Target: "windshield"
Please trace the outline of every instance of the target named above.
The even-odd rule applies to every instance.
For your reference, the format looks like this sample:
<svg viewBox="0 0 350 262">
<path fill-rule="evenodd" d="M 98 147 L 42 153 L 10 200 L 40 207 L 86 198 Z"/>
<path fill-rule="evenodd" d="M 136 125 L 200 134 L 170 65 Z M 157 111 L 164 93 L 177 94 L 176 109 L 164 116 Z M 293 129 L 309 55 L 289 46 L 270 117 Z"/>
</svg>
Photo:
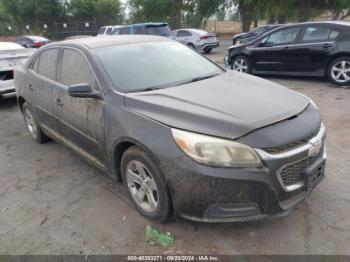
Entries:
<svg viewBox="0 0 350 262">
<path fill-rule="evenodd" d="M 265 27 L 259 27 L 254 29 L 250 32 L 252 33 L 259 34 L 261 34 L 267 30 L 267 28 Z"/>
<path fill-rule="evenodd" d="M 190 82 L 203 77 L 213 76 L 222 73 L 222 69 L 196 52 L 180 43 L 163 41 L 161 42 L 150 42 L 133 44 L 129 45 L 113 46 L 95 50 L 96 55 L 102 63 L 106 72 L 109 76 L 117 90 L 123 92 L 135 92 L 144 91 L 148 89 L 165 88 Z"/>
<path fill-rule="evenodd" d="M 146 34 L 151 35 L 169 36 L 172 34 L 172 33 L 168 25 L 153 26 L 153 25 L 151 26 L 146 26 Z"/>
</svg>

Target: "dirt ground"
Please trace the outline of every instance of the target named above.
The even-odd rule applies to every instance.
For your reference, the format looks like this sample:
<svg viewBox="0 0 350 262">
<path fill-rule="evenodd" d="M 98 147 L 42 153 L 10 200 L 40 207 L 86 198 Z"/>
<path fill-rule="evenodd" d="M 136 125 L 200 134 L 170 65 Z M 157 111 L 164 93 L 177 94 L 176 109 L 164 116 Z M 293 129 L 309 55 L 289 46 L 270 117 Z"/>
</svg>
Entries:
<svg viewBox="0 0 350 262">
<path fill-rule="evenodd" d="M 350 89 L 337 87 L 322 79 L 267 77 L 272 81 L 277 82 L 311 97 L 318 105 L 323 117 L 327 129 L 329 158 L 326 170 L 326 179 L 316 189 L 307 200 L 298 206 L 286 218 L 261 222 L 233 224 L 196 224 L 184 221 L 172 222 L 163 225 L 153 223 L 140 216 L 130 205 L 122 189 L 101 172 L 88 164 L 63 146 L 53 142 L 42 145 L 34 143 L 27 133 L 15 100 L 0 100 L 0 254 L 187 254 L 350 254 L 350 114 Z M 171 231 L 176 237 L 174 245 L 168 249 L 147 246 L 144 241 L 144 231 L 147 224 L 151 224 L 166 232 Z M 222 63 L 225 48 L 220 48 L 208 57 Z"/>
</svg>

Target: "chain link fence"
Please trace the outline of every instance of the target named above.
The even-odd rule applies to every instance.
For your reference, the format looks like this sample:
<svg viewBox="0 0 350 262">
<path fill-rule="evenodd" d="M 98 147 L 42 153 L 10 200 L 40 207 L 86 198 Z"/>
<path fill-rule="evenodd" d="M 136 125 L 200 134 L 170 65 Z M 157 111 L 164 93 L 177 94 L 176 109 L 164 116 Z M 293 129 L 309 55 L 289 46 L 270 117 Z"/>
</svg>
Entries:
<svg viewBox="0 0 350 262">
<path fill-rule="evenodd" d="M 18 35 L 40 35 L 44 36 L 53 40 L 59 40 L 63 39 L 67 37 L 79 35 L 96 35 L 99 27 L 103 25 L 94 20 L 89 21 L 76 21 L 62 22 L 58 23 L 54 22 L 43 23 L 39 25 L 21 24 L 13 24 L 0 22 L 0 33 L 2 41 L 6 41 L 15 39 Z"/>
</svg>

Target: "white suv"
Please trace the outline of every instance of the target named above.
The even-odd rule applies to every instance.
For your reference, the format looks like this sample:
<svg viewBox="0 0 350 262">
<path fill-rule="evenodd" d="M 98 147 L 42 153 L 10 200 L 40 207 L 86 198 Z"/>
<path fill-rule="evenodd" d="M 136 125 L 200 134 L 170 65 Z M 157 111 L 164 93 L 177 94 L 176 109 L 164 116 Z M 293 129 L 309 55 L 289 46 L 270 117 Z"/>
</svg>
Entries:
<svg viewBox="0 0 350 262">
<path fill-rule="evenodd" d="M 216 34 L 210 33 L 207 32 L 202 30 L 196 29 L 177 29 L 179 30 L 174 30 L 173 33 L 174 39 L 194 49 L 203 51 L 208 54 L 212 51 L 212 49 L 216 48 L 220 46 L 220 43 L 217 38 Z"/>
<path fill-rule="evenodd" d="M 114 26 L 102 26 L 98 31 L 97 35 L 99 36 L 106 35 L 110 35 L 114 29 L 121 27 L 122 26 L 118 26 L 116 25 Z"/>
</svg>

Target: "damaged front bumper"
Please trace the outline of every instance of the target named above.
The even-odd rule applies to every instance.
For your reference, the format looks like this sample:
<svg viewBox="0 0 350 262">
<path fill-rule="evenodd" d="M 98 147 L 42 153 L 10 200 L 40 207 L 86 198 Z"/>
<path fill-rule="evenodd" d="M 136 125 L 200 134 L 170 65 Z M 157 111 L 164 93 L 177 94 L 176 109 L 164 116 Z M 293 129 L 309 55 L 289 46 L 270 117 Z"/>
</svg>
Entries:
<svg viewBox="0 0 350 262">
<path fill-rule="evenodd" d="M 318 134 L 306 144 L 286 152 L 275 154 L 270 154 L 262 150 L 256 149 L 265 164 L 263 168 L 221 168 L 204 166 L 196 163 L 186 157 L 174 161 L 162 172 L 170 174 L 168 178 L 176 215 L 186 219 L 202 222 L 228 222 L 251 221 L 269 218 L 285 216 L 299 203 L 306 198 L 323 179 L 327 154 L 325 142 L 325 131 L 323 125 Z"/>
<path fill-rule="evenodd" d="M 16 97 L 16 92 L 14 82 L 14 80 L 7 80 L 5 81 L 0 81 L 0 97 L 5 98 L 9 98 Z"/>
</svg>

